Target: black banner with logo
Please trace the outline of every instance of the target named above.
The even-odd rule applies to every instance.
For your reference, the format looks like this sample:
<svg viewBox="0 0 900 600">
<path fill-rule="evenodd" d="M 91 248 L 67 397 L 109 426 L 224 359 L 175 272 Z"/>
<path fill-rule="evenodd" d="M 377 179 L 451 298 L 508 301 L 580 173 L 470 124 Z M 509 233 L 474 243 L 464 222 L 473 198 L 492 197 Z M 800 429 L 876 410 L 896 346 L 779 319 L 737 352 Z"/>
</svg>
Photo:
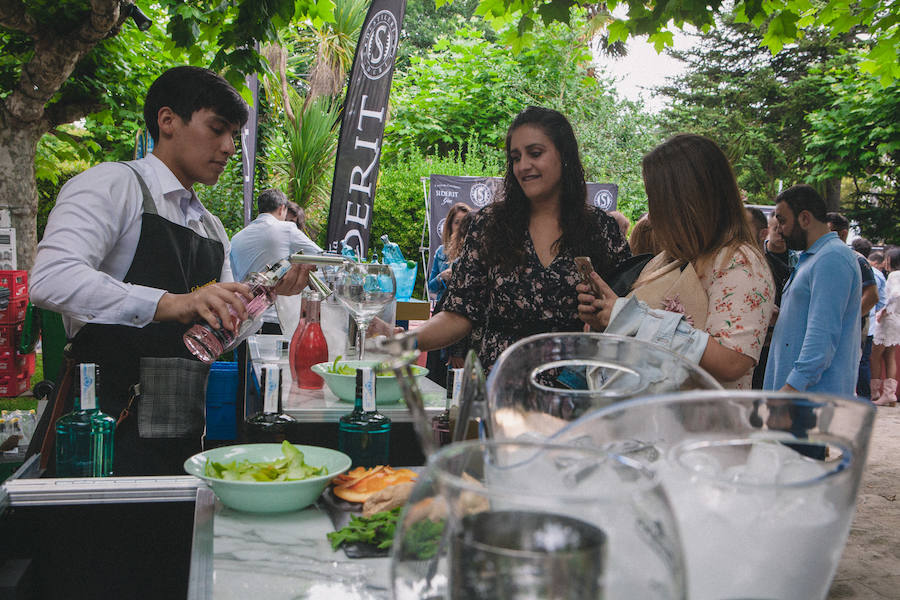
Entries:
<svg viewBox="0 0 900 600">
<path fill-rule="evenodd" d="M 442 244 L 441 235 L 445 220 L 452 206 L 458 202 L 463 202 L 476 211 L 503 196 L 503 178 L 496 177 L 451 176 L 432 174 L 429 181 L 429 206 L 430 214 L 429 249 L 429 269 L 437 248 Z M 587 201 L 592 204 L 608 212 L 616 210 L 618 186 L 614 184 L 588 182 L 587 187 Z"/>
<path fill-rule="evenodd" d="M 607 212 L 615 211 L 617 208 L 617 200 L 618 188 L 617 184 L 607 183 L 597 183 L 587 182 L 587 201 L 591 204 Z"/>
<path fill-rule="evenodd" d="M 247 122 L 241 131 L 241 145 L 243 192 L 243 225 L 246 226 L 252 219 L 252 209 L 254 205 L 254 188 L 256 155 L 259 94 L 258 93 L 259 83 L 257 74 L 254 73 L 247 78 L 246 83 L 252 94 L 252 102 Z"/>
<path fill-rule="evenodd" d="M 368 248 L 376 184 L 390 89 L 396 54 L 406 4 L 406 0 L 373 0 L 363 25 L 356 50 L 345 102 L 337 153 L 328 223 L 327 250 L 340 252 L 342 240 L 355 249 L 358 255 L 365 256 Z"/>
</svg>

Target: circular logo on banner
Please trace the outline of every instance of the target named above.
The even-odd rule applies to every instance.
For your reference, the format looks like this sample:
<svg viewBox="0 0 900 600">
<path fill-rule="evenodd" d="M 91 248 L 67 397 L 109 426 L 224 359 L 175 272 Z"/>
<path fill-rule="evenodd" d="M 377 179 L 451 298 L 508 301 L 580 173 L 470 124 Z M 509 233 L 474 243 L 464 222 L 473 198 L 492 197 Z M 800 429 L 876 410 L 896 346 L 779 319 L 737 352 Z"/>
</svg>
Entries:
<svg viewBox="0 0 900 600">
<path fill-rule="evenodd" d="M 470 190 L 470 198 L 475 205 L 480 209 L 493 201 L 493 191 L 491 187 L 484 183 L 475 183 Z"/>
<path fill-rule="evenodd" d="M 610 191 L 605 189 L 601 189 L 594 195 L 593 204 L 605 211 L 609 211 L 614 205 L 614 198 Z"/>
<path fill-rule="evenodd" d="M 398 42 L 399 30 L 398 24 L 394 16 L 390 11 L 382 10 L 373 17 L 362 36 L 361 43 L 362 53 L 360 57 L 363 71 L 369 79 L 376 80 L 388 73 L 393 65 Z"/>
<path fill-rule="evenodd" d="M 436 234 L 437 232 L 438 237 L 440 237 L 443 231 L 444 225 L 445 225 L 446 217 L 441 219 L 440 219 L 437 225 L 437 227 Z"/>
</svg>

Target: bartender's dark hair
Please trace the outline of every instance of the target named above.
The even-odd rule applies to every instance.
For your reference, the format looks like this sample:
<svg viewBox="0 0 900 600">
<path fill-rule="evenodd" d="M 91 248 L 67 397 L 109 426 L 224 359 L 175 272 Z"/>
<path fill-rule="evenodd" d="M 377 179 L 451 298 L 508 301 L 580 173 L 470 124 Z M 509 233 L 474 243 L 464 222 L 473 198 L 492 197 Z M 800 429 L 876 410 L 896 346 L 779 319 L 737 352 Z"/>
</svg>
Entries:
<svg viewBox="0 0 900 600">
<path fill-rule="evenodd" d="M 485 225 L 484 245 L 489 259 L 508 271 L 524 262 L 526 234 L 530 219 L 530 202 L 516 179 L 510 154 L 511 136 L 516 129 L 525 125 L 533 125 L 541 129 L 551 140 L 560 156 L 561 164 L 561 193 L 560 224 L 562 234 L 555 244 L 557 251 L 572 250 L 576 255 L 583 254 L 604 261 L 605 254 L 598 255 L 596 248 L 582 248 L 581 243 L 591 238 L 590 232 L 595 229 L 597 218 L 588 208 L 584 170 L 580 159 L 577 140 L 571 125 L 564 115 L 555 110 L 530 105 L 516 116 L 507 131 L 506 142 L 507 165 L 504 181 L 504 200 L 493 204 L 490 212 L 492 216 Z M 601 273 L 606 272 L 608 265 L 594 262 L 594 266 Z"/>
<path fill-rule="evenodd" d="M 168 107 L 184 121 L 189 122 L 195 111 L 203 109 L 210 109 L 228 122 L 242 127 L 248 119 L 249 111 L 247 104 L 234 88 L 222 77 L 207 69 L 193 66 L 179 66 L 167 70 L 152 83 L 147 93 L 144 104 L 144 117 L 147 129 L 155 144 L 159 142 L 158 112 L 161 108 Z"/>
</svg>

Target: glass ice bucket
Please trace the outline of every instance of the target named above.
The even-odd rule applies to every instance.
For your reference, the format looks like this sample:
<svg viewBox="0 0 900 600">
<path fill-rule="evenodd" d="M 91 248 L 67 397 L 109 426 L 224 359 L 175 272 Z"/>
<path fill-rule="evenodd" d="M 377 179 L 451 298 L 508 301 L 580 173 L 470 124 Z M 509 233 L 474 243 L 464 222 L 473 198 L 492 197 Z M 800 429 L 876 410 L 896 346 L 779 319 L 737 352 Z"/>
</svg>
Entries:
<svg viewBox="0 0 900 600">
<path fill-rule="evenodd" d="M 689 596 L 693 600 L 756 599 L 825 600 L 854 516 L 856 497 L 866 458 L 875 409 L 870 403 L 842 397 L 797 393 L 707 391 L 678 393 L 622 402 L 576 420 L 553 436 L 554 442 L 592 446 L 631 457 L 657 473 L 672 504 L 684 544 Z"/>
<path fill-rule="evenodd" d="M 521 436 L 542 438 L 553 434 L 569 422 L 589 413 L 627 399 L 682 390 L 722 389 L 716 380 L 700 367 L 660 346 L 628 337 L 596 333 L 548 333 L 527 337 L 512 345 L 501 354 L 488 379 L 485 400 L 471 411 L 462 406 L 460 415 L 469 416 L 469 412 L 482 418 L 482 435 L 494 439 L 515 439 Z"/>
<path fill-rule="evenodd" d="M 671 508 L 655 474 L 637 462 L 593 447 L 582 448 L 548 444 L 476 440 L 449 445 L 430 457 L 397 524 L 391 563 L 394 598 L 398 600 L 449 599 L 635 600 L 682 599 L 686 597 L 681 545 Z"/>
</svg>

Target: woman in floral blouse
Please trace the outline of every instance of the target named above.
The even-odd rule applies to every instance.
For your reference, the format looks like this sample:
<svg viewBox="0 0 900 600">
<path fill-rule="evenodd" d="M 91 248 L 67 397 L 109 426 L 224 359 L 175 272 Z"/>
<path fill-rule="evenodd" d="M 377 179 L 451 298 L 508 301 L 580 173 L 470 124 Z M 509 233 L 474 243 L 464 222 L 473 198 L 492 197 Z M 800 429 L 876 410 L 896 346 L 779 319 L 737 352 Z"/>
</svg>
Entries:
<svg viewBox="0 0 900 600">
<path fill-rule="evenodd" d="M 642 167 L 655 241 L 662 250 L 646 267 L 632 288 L 632 293 L 653 308 L 685 313 L 690 324 L 707 332 L 710 337 L 699 364 L 728 388 L 747 389 L 751 388 L 752 370 L 758 359 L 774 307 L 774 285 L 772 275 L 747 223 L 734 174 L 726 157 L 716 143 L 699 135 L 679 134 L 661 144 L 644 157 Z M 582 320 L 600 331 L 607 326 L 616 297 L 608 292 L 598 299 L 591 294 L 587 286 L 579 286 L 579 310 Z M 656 286 L 655 292 L 642 295 L 658 281 L 674 274 L 681 287 Z"/>
<path fill-rule="evenodd" d="M 576 139 L 570 123 L 558 111 L 530 106 L 516 117 L 508 130 L 506 141 L 507 166 L 504 184 L 504 199 L 485 207 L 476 214 L 466 236 L 459 259 L 454 263 L 442 311 L 416 330 L 417 344 L 422 351 L 448 346 L 468 334 L 474 326 L 479 329 L 478 356 L 487 370 L 508 346 L 521 338 L 538 333 L 556 331 L 579 331 L 584 327 L 578 317 L 575 287 L 580 278 L 573 261 L 574 256 L 590 256 L 596 271 L 605 277 L 611 276 L 620 262 L 631 254 L 615 220 L 586 202 L 586 187 Z"/>
</svg>

